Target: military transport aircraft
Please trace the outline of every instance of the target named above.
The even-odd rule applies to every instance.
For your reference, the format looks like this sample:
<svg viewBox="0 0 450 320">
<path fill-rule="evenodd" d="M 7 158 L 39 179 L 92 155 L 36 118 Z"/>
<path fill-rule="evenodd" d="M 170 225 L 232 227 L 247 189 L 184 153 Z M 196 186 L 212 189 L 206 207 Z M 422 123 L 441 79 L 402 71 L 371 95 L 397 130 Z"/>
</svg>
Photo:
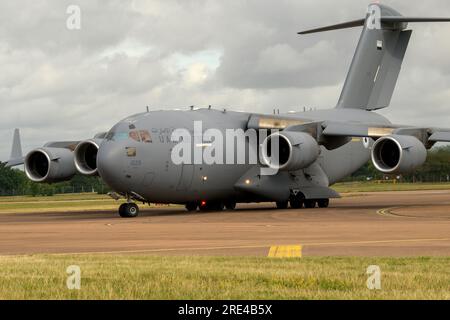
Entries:
<svg viewBox="0 0 450 320">
<path fill-rule="evenodd" d="M 428 150 L 438 141 L 450 142 L 450 129 L 396 125 L 373 111 L 389 106 L 412 31 L 407 28 L 409 22 L 439 22 L 450 21 L 446 18 L 405 17 L 393 9 L 382 4 L 372 4 L 363 19 L 306 31 L 298 33 L 303 34 L 362 26 L 363 30 L 341 94 L 334 109 L 269 115 L 221 110 L 188 108 L 184 111 L 152 111 L 131 116 L 117 123 L 111 130 L 84 141 L 51 142 L 22 156 L 19 133 L 15 131 L 10 166 L 24 164 L 26 174 L 31 181 L 52 183 L 71 179 L 77 172 L 84 175 L 99 175 L 112 190 L 111 196 L 117 199 L 121 197 L 128 200 L 118 208 L 121 217 L 134 217 L 138 215 L 139 209 L 135 202 L 184 204 L 189 211 L 235 209 L 236 203 L 261 202 L 275 202 L 278 208 L 328 207 L 330 198 L 340 197 L 330 186 L 353 173 L 371 159 L 378 170 L 387 174 L 400 174 L 413 170 L 425 162 Z M 223 152 L 209 149 L 217 142 L 226 143 L 218 135 L 226 136 L 228 130 L 234 130 L 244 136 L 245 155 L 238 144 Z M 177 154 L 182 158 L 200 154 L 194 161 L 174 161 L 174 151 L 180 143 L 192 146 Z M 193 139 L 175 134 L 180 128 L 193 135 Z M 208 152 L 216 161 L 203 161 L 203 155 Z M 256 149 L 257 161 L 249 161 L 255 154 Z M 225 157 L 227 161 L 219 161 Z"/>
</svg>

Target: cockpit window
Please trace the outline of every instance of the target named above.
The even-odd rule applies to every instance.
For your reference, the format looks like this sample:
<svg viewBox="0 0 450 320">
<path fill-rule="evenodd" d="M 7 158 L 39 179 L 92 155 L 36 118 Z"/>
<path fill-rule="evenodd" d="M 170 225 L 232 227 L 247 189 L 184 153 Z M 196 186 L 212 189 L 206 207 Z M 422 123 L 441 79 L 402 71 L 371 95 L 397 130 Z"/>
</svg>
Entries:
<svg viewBox="0 0 450 320">
<path fill-rule="evenodd" d="M 128 138 L 128 134 L 125 132 L 113 132 L 111 131 L 106 135 L 105 139 L 108 141 L 118 141 L 125 140 Z"/>
<path fill-rule="evenodd" d="M 149 131 L 145 130 L 141 130 L 139 131 L 142 142 L 147 143 L 152 143 L 152 139 L 150 134 Z"/>
<path fill-rule="evenodd" d="M 129 134 L 129 136 L 131 139 L 136 141 L 139 142 L 141 141 L 139 135 L 140 134 L 136 131 L 130 131 Z"/>
<path fill-rule="evenodd" d="M 133 140 L 137 142 L 150 143 L 152 143 L 152 139 L 151 135 L 148 130 L 140 130 L 120 131 L 116 131 L 116 128 L 113 128 L 110 132 L 109 131 L 105 137 L 106 141 L 121 141 L 129 139 Z"/>
</svg>

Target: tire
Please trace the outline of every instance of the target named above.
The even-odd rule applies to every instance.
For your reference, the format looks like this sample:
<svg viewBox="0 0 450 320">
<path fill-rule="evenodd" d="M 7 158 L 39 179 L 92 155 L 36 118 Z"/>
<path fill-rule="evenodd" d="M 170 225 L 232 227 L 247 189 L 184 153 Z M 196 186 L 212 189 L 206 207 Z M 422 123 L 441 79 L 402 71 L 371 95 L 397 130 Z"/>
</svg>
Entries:
<svg viewBox="0 0 450 320">
<path fill-rule="evenodd" d="M 328 208 L 329 206 L 329 199 L 321 199 L 317 201 L 319 209 L 320 208 Z"/>
<path fill-rule="evenodd" d="M 290 207 L 293 209 L 301 209 L 303 206 L 303 201 L 300 199 L 295 198 L 290 200 Z"/>
<path fill-rule="evenodd" d="M 138 216 L 139 212 L 139 207 L 134 203 L 123 203 L 119 208 L 119 215 L 123 218 L 133 218 Z"/>
<path fill-rule="evenodd" d="M 316 207 L 316 200 L 307 199 L 307 201 L 306 199 L 304 203 L 305 207 L 306 208 L 311 209 Z"/>
<path fill-rule="evenodd" d="M 226 208 L 225 207 L 224 203 L 220 202 L 219 202 L 212 204 L 212 211 L 222 211 Z"/>
<path fill-rule="evenodd" d="M 290 199 L 290 205 L 292 209 L 300 209 L 303 207 L 304 201 L 304 195 L 301 193 L 296 194 L 298 195 L 292 195 Z"/>
<path fill-rule="evenodd" d="M 192 212 L 197 211 L 198 205 L 198 204 L 194 202 L 195 203 L 188 203 L 185 205 L 186 209 L 188 212 Z"/>
<path fill-rule="evenodd" d="M 283 210 L 288 208 L 288 201 L 278 201 L 280 202 L 276 202 L 277 209 Z"/>
<path fill-rule="evenodd" d="M 227 202 L 225 204 L 225 208 L 230 211 L 231 211 L 235 210 L 236 206 L 236 202 L 232 201 Z"/>
</svg>

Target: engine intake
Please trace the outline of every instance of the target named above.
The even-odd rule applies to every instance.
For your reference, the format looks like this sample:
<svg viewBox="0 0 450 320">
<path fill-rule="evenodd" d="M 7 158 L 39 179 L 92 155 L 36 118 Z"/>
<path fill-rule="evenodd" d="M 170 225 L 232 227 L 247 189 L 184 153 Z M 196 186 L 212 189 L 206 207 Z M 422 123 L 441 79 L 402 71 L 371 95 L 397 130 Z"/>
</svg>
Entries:
<svg viewBox="0 0 450 320">
<path fill-rule="evenodd" d="M 93 176 L 98 175 L 97 160 L 97 155 L 100 143 L 100 141 L 93 139 L 95 140 L 87 140 L 79 143 L 76 148 L 74 152 L 74 160 L 75 166 L 79 173 L 84 175 Z"/>
<path fill-rule="evenodd" d="M 277 132 L 267 137 L 262 144 L 262 162 L 266 165 L 275 170 L 294 171 L 306 168 L 316 161 L 319 155 L 320 148 L 316 140 L 309 134 L 302 132 L 289 132 Z M 275 152 L 277 148 L 279 152 Z"/>
<path fill-rule="evenodd" d="M 73 154 L 69 149 L 61 148 L 40 148 L 29 152 L 25 158 L 24 165 L 26 174 L 29 179 L 35 182 L 46 182 L 48 183 L 66 181 L 71 179 L 75 175 L 76 171 L 73 161 Z"/>
<path fill-rule="evenodd" d="M 375 142 L 372 149 L 372 161 L 376 169 L 385 174 L 400 174 L 409 172 L 422 165 L 426 161 L 427 153 L 425 146 L 416 138 L 412 136 L 391 135 L 391 136 L 382 137 Z"/>
</svg>

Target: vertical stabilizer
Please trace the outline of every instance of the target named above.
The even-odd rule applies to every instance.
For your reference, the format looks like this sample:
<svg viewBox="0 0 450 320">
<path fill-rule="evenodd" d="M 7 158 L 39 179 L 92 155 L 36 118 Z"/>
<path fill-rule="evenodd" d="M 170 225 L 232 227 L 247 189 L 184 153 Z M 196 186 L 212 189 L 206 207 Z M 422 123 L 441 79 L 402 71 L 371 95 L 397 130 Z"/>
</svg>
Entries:
<svg viewBox="0 0 450 320">
<path fill-rule="evenodd" d="M 15 129 L 13 139 L 13 141 L 11 153 L 11 159 L 18 159 L 23 157 L 22 153 L 22 149 L 21 142 L 20 133 L 19 129 Z"/>
<path fill-rule="evenodd" d="M 406 27 L 406 23 L 381 23 L 377 26 L 373 19 L 377 19 L 377 13 L 373 11 L 368 13 L 360 39 L 348 74 L 336 108 L 351 108 L 371 110 L 381 109 L 388 106 L 392 97 L 412 31 L 402 31 Z M 370 10 L 377 10 L 383 16 L 400 16 L 400 14 L 392 9 L 381 5 L 372 5 Z"/>
<path fill-rule="evenodd" d="M 361 19 L 324 27 L 303 31 L 298 34 L 307 34 L 363 26 L 363 30 L 336 108 L 347 108 L 369 110 L 376 110 L 389 106 L 397 81 L 412 31 L 406 29 L 409 22 L 449 22 L 450 18 L 416 17 L 405 17 L 390 7 L 379 4 L 371 4 L 365 19 Z"/>
<path fill-rule="evenodd" d="M 15 129 L 13 137 L 13 141 L 12 146 L 10 160 L 9 159 L 6 165 L 7 167 L 11 167 L 23 164 L 24 158 L 23 156 L 21 142 L 20 133 L 19 129 Z"/>
</svg>

